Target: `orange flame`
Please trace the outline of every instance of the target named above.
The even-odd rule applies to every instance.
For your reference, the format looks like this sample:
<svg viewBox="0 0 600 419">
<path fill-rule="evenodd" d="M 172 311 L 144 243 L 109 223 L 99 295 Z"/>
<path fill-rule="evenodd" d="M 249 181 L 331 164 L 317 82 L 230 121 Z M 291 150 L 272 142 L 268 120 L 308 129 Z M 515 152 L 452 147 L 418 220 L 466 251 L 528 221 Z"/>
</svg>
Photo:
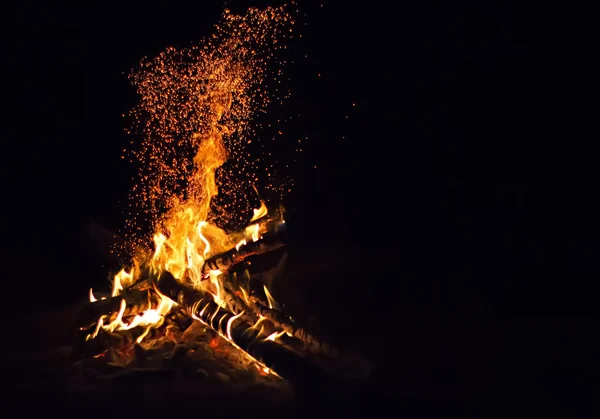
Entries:
<svg viewBox="0 0 600 419">
<path fill-rule="evenodd" d="M 261 200 L 261 204 L 259 208 L 253 210 L 253 214 L 254 214 L 250 222 L 252 222 L 265 216 L 268 214 L 268 210 L 266 205 L 265 205 L 264 201 Z"/>
<path fill-rule="evenodd" d="M 249 162 L 245 148 L 252 133 L 250 122 L 255 114 L 265 110 L 270 100 L 265 89 L 258 88 L 269 76 L 267 63 L 276 51 L 286 47 L 276 41 L 285 25 L 294 23 L 284 6 L 279 8 L 251 9 L 242 17 L 225 11 L 222 22 L 217 27 L 217 34 L 206 41 L 204 45 L 180 50 L 169 48 L 154 59 L 143 62 L 138 71 L 132 73 L 131 80 L 140 96 L 140 103 L 131 113 L 144 138 L 140 150 L 132 150 L 132 158 L 140 162 L 139 181 L 132 190 L 132 214 L 127 227 L 139 232 L 138 216 L 149 217 L 154 229 L 154 250 L 149 264 L 155 274 L 167 270 L 176 278 L 212 295 L 219 307 L 226 308 L 221 271 L 210 271 L 206 282 L 201 274 L 205 260 L 214 255 L 259 240 L 266 227 L 259 220 L 269 214 L 265 202 L 261 199 L 259 208 L 254 209 L 250 224 L 241 234 L 229 234 L 208 219 L 215 219 L 211 204 L 218 194 L 217 169 L 222 181 L 227 181 L 233 195 L 242 195 L 241 183 L 231 171 L 222 169 L 228 158 L 247 163 L 245 168 L 252 178 L 257 177 L 253 163 Z M 127 303 L 123 299 L 117 316 L 111 321 L 105 316 L 99 318 L 94 331 L 87 338 L 94 338 L 102 330 L 110 331 L 127 330 L 140 326 L 145 328 L 138 341 L 143 340 L 153 328 L 161 325 L 174 302 L 161 294 L 158 307 L 124 320 Z M 116 298 L 134 283 L 137 271 L 124 269 L 114 276 L 111 295 Z M 242 316 L 244 312 L 235 314 L 227 321 L 225 338 L 231 340 L 232 323 Z M 131 243 L 144 247 L 146 238 L 137 234 L 128 234 Z M 241 218 L 235 209 L 223 213 L 221 217 L 232 219 Z M 141 266 L 145 260 L 137 255 L 134 265 Z M 270 307 L 276 304 L 266 290 Z M 90 289 L 89 298 L 92 303 L 97 300 Z M 211 315 L 211 321 L 217 318 L 218 310 Z M 253 327 L 258 327 L 264 318 L 260 318 Z M 242 289 L 246 302 L 249 295 Z M 266 338 L 274 341 L 276 334 Z"/>
<path fill-rule="evenodd" d="M 85 338 L 87 340 L 95 338 L 101 330 L 112 332 L 123 330 L 129 330 L 139 326 L 146 327 L 145 331 L 137 338 L 137 343 L 141 342 L 151 329 L 156 328 L 161 326 L 164 320 L 164 316 L 169 312 L 174 304 L 169 298 L 161 298 L 157 308 L 153 309 L 148 309 L 141 314 L 137 314 L 126 322 L 122 319 L 126 308 L 126 303 L 125 298 L 121 300 L 119 312 L 113 321 L 105 325 L 107 316 L 101 316 L 97 321 L 95 330 Z M 123 269 L 116 274 L 113 280 L 113 289 L 111 295 L 115 297 L 119 296 L 124 287 L 130 285 L 133 278 L 134 268 L 129 274 Z M 91 303 L 97 301 L 91 288 L 88 296 Z"/>
<path fill-rule="evenodd" d="M 271 294 L 268 289 L 264 284 L 263 286 L 264 292 L 267 298 L 267 301 L 270 309 L 276 309 L 280 306 L 278 304 Z"/>
</svg>

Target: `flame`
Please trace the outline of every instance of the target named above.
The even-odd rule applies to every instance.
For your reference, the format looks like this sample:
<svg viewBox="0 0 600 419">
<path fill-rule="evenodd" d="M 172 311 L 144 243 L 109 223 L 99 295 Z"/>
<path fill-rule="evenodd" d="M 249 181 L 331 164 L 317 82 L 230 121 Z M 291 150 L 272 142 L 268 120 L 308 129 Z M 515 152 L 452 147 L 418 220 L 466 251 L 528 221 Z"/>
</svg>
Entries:
<svg viewBox="0 0 600 419">
<path fill-rule="evenodd" d="M 241 246 L 248 244 L 246 239 L 243 239 L 241 240 L 237 243 L 235 247 L 238 252 L 241 247 Z"/>
<path fill-rule="evenodd" d="M 146 123 L 142 128 L 144 139 L 141 149 L 132 151 L 136 158 L 143 163 L 140 174 L 141 181 L 132 195 L 137 205 L 146 208 L 154 224 L 154 249 L 150 266 L 156 274 L 166 269 L 176 278 L 213 295 L 215 303 L 226 308 L 219 271 L 211 271 L 206 279 L 201 273 L 205 261 L 212 256 L 260 239 L 266 227 L 258 221 L 269 213 L 266 203 L 261 198 L 259 208 L 255 208 L 250 223 L 241 237 L 226 232 L 211 221 L 213 198 L 218 195 L 217 170 L 227 181 L 235 196 L 243 192 L 234 176 L 222 166 L 230 158 L 247 163 L 248 174 L 252 166 L 244 150 L 251 132 L 249 122 L 258 111 L 264 110 L 270 99 L 263 90 L 255 88 L 267 77 L 267 59 L 282 45 L 272 41 L 290 21 L 286 8 L 268 8 L 261 10 L 251 8 L 245 16 L 237 16 L 226 12 L 215 36 L 202 48 L 181 49 L 169 48 L 153 60 L 145 62 L 140 70 L 132 74 L 131 79 L 141 97 L 140 103 L 132 112 L 133 116 Z M 233 208 L 219 215 L 230 219 L 241 216 Z M 124 280 L 120 278 L 114 292 L 121 291 Z"/>
<path fill-rule="evenodd" d="M 114 277 L 113 282 L 113 286 L 111 294 L 112 297 L 115 297 L 119 295 L 120 291 L 123 291 L 124 287 L 130 286 L 133 282 L 135 268 L 132 268 L 131 272 L 126 272 L 124 268 L 120 271 Z"/>
<path fill-rule="evenodd" d="M 128 286 L 132 284 L 134 276 L 134 268 L 130 271 L 132 272 L 128 273 L 123 269 L 113 277 L 112 283 L 112 287 L 111 296 L 114 297 L 118 296 L 123 289 L 123 288 Z M 93 288 L 90 288 L 88 298 L 90 302 L 94 302 L 98 301 L 93 292 Z M 100 300 L 105 300 L 107 297 L 101 297 Z"/>
<path fill-rule="evenodd" d="M 268 304 L 270 309 L 274 309 L 278 308 L 278 304 L 274 298 L 272 296 L 268 289 L 264 284 L 263 286 L 264 292 L 266 296 Z"/>
<path fill-rule="evenodd" d="M 259 208 L 253 210 L 253 214 L 254 214 L 250 222 L 252 222 L 265 216 L 268 214 L 268 209 L 264 201 L 261 200 L 261 204 Z"/>
<path fill-rule="evenodd" d="M 251 330 L 257 330 L 260 325 L 262 331 L 262 324 L 266 319 L 267 318 L 261 315 L 260 314 L 259 318 L 251 328 L 248 329 Z M 260 336 L 260 333 L 259 334 Z"/>
<path fill-rule="evenodd" d="M 240 287 L 241 292 L 245 302 L 247 303 L 245 304 L 250 304 L 250 301 L 248 293 L 244 288 L 245 287 Z"/>
<path fill-rule="evenodd" d="M 127 237 L 133 245 L 147 248 L 147 237 L 139 234 L 145 221 L 151 223 L 153 243 L 149 266 L 155 275 L 166 270 L 179 280 L 212 295 L 218 308 L 211 316 L 211 322 L 218 317 L 220 309 L 226 307 L 221 271 L 210 271 L 207 279 L 201 274 L 204 262 L 212 256 L 260 239 L 266 228 L 264 217 L 268 214 L 268 207 L 261 198 L 259 208 L 254 209 L 250 224 L 239 234 L 228 233 L 213 220 L 228 222 L 244 218 L 233 204 L 215 202 L 214 198 L 219 195 L 219 185 L 228 185 L 227 197 L 236 202 L 245 202 L 244 182 L 237 178 L 240 173 L 223 165 L 228 160 L 234 161 L 252 179 L 258 178 L 257 168 L 245 149 L 253 132 L 250 122 L 257 113 L 264 112 L 271 99 L 261 86 L 272 77 L 269 63 L 275 52 L 286 47 L 276 41 L 285 26 L 293 23 L 286 7 L 261 9 L 250 8 L 247 14 L 239 16 L 226 11 L 215 35 L 200 45 L 184 49 L 169 48 L 152 60 L 144 60 L 130 78 L 140 97 L 140 103 L 129 113 L 133 120 L 132 130 L 138 129 L 143 138 L 140 148 L 130 150 L 132 160 L 140 163 L 138 177 L 130 195 L 131 215 L 127 221 Z M 175 303 L 155 290 L 159 295 L 158 307 L 124 319 L 127 307 L 125 299 L 121 300 L 119 311 L 112 321 L 105 315 L 98 319 L 95 329 L 87 338 L 95 338 L 101 330 L 116 331 L 145 327 L 137 339 L 140 343 L 153 328 L 159 327 Z M 118 297 L 135 282 L 139 270 L 132 269 L 128 272 L 124 269 L 114 276 L 111 297 Z M 225 338 L 230 340 L 233 322 L 243 316 L 241 312 L 228 319 Z M 148 259 L 139 252 L 134 259 L 134 266 L 142 266 Z M 270 307 L 274 307 L 276 302 L 265 288 Z M 282 335 L 278 332 L 266 338 L 274 341 Z M 251 328 L 262 327 L 262 316 Z M 97 301 L 91 289 L 88 296 L 91 302 Z M 242 289 L 245 301 L 250 301 L 246 291 Z M 268 185 L 273 191 L 283 186 Z M 220 322 L 227 316 L 221 315 Z"/>
<path fill-rule="evenodd" d="M 121 300 L 119 309 L 116 318 L 106 325 L 107 316 L 102 316 L 98 319 L 94 331 L 86 337 L 86 340 L 95 338 L 101 330 L 111 332 L 123 330 L 129 330 L 141 326 L 146 327 L 145 331 L 136 339 L 137 343 L 141 342 L 151 329 L 160 327 L 164 320 L 164 316 L 170 311 L 174 304 L 171 300 L 159 294 L 160 298 L 157 308 L 153 309 L 149 309 L 140 314 L 137 314 L 127 321 L 123 320 L 123 316 L 127 307 L 125 299 Z M 134 268 L 129 274 L 123 269 L 113 278 L 113 289 L 111 293 L 113 297 L 118 297 L 123 290 L 123 286 L 128 286 L 133 278 Z M 97 301 L 93 293 L 92 289 L 89 290 L 89 299 L 91 303 Z"/>
<path fill-rule="evenodd" d="M 244 313 L 243 310 L 242 312 L 230 318 L 227 324 L 226 331 L 227 329 L 227 336 L 229 340 L 232 340 L 231 332 L 231 328 L 233 323 L 237 318 L 241 317 Z"/>
<path fill-rule="evenodd" d="M 274 341 L 274 342 L 286 333 L 284 329 L 283 331 L 278 332 L 274 332 L 268 336 L 265 340 L 267 340 Z"/>
<path fill-rule="evenodd" d="M 265 376 L 272 375 L 279 376 L 269 368 L 259 363 L 255 363 L 257 364 L 254 364 L 261 376 Z"/>
<path fill-rule="evenodd" d="M 247 179 L 265 178 L 259 172 L 258 159 L 252 159 L 246 145 L 257 139 L 252 121 L 255 116 L 265 112 L 273 98 L 281 102 L 289 93 L 280 88 L 283 61 L 276 61 L 276 53 L 287 48 L 282 38 L 292 36 L 294 2 L 280 7 L 249 8 L 245 15 L 237 15 L 225 10 L 215 34 L 198 45 L 179 49 L 170 47 L 152 59 L 145 58 L 129 77 L 141 99 L 131 111 L 131 132 L 138 131 L 142 137 L 141 144 L 126 151 L 131 162 L 139 162 L 137 179 L 130 194 L 130 214 L 126 226 L 127 239 L 135 245 L 147 248 L 147 237 L 141 234 L 143 224 L 164 235 L 174 249 L 181 250 L 181 236 L 191 237 L 192 230 L 201 222 L 209 222 L 208 216 L 217 208 L 220 221 L 241 225 L 240 211 L 247 201 Z M 212 229 L 202 228 L 203 235 L 210 242 L 212 254 L 233 246 L 226 233 L 210 222 Z M 261 206 L 254 211 L 251 223 L 267 214 L 267 205 L 261 200 Z M 219 193 L 218 184 L 227 185 L 227 197 L 221 202 L 211 202 Z M 175 254 L 166 256 L 159 253 L 157 262 L 163 269 L 167 258 L 176 258 Z M 284 192 L 285 185 L 268 184 L 268 190 Z M 277 83 L 274 90 L 265 89 L 265 83 L 272 80 Z M 264 175 L 274 180 L 274 171 L 271 166 Z M 228 159 L 232 164 L 223 166 Z"/>
<path fill-rule="evenodd" d="M 222 290 L 224 291 L 222 287 L 220 276 L 221 272 L 220 270 L 211 270 L 209 273 L 209 284 L 213 287 L 211 291 L 213 295 L 215 303 L 224 308 L 227 306 L 223 298 Z"/>
<path fill-rule="evenodd" d="M 206 259 L 206 255 L 209 253 L 210 249 L 210 244 L 208 240 L 202 235 L 202 227 L 206 225 L 206 221 L 202 221 L 198 223 L 198 229 L 197 227 L 198 234 L 201 240 L 204 242 L 205 246 L 203 253 L 203 255 Z"/>
</svg>

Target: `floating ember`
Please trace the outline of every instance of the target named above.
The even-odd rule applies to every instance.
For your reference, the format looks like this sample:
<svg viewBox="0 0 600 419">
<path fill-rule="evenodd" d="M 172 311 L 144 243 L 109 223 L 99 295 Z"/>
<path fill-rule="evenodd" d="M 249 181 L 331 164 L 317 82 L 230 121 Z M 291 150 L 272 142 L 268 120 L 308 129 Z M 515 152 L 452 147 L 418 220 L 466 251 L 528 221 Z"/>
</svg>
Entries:
<svg viewBox="0 0 600 419">
<path fill-rule="evenodd" d="M 270 75 L 267 65 L 283 46 L 282 35 L 291 31 L 293 20 L 285 7 L 251 10 L 242 17 L 225 12 L 214 36 L 197 46 L 185 49 L 169 48 L 153 60 L 145 61 L 131 77 L 141 99 L 133 113 L 136 131 L 143 136 L 142 147 L 131 152 L 140 165 L 139 183 L 133 187 L 128 239 L 136 247 L 132 264 L 114 276 L 110 293 L 105 295 L 89 290 L 90 304 L 81 313 L 79 321 L 82 343 L 79 352 L 88 363 L 117 369 L 119 374 L 142 370 L 160 374 L 165 370 L 180 370 L 193 377 L 217 379 L 222 382 L 250 380 L 283 384 L 282 378 L 295 382 L 320 380 L 335 371 L 357 365 L 355 358 L 350 359 L 333 346 L 317 338 L 294 320 L 269 288 L 284 276 L 286 226 L 283 206 L 270 211 L 264 201 L 246 218 L 243 210 L 249 206 L 243 200 L 245 190 L 257 191 L 253 184 L 239 180 L 240 168 L 246 172 L 245 179 L 257 179 L 257 166 L 249 157 L 245 147 L 250 142 L 252 116 L 265 109 L 270 99 L 261 87 Z M 140 234 L 143 217 L 152 223 L 153 246 L 148 245 L 148 237 Z M 228 199 L 217 202 L 213 200 L 219 193 L 219 184 L 227 183 Z M 236 225 L 235 220 L 246 220 L 247 225 L 236 228 L 218 227 Z M 223 167 L 228 158 L 242 164 Z"/>
</svg>

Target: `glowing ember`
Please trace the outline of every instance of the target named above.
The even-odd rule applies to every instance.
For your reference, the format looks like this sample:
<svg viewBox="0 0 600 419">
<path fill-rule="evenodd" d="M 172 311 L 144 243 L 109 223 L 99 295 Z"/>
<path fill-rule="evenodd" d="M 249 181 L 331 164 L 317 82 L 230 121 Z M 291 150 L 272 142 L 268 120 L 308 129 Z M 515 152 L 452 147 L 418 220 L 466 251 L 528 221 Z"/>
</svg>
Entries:
<svg viewBox="0 0 600 419">
<path fill-rule="evenodd" d="M 249 154 L 246 145 L 257 139 L 251 123 L 254 116 L 265 111 L 271 100 L 264 85 L 269 80 L 277 80 L 281 72 L 276 66 L 275 53 L 286 47 L 281 40 L 283 35 L 289 36 L 293 22 L 285 8 L 250 9 L 243 17 L 226 11 L 213 36 L 198 45 L 182 49 L 169 48 L 152 60 L 144 60 L 131 79 L 140 97 L 139 105 L 132 111 L 133 131 L 142 136 L 142 146 L 131 150 L 130 160 L 139 164 L 139 181 L 132 189 L 128 227 L 128 240 L 147 248 L 147 237 L 143 233 L 146 221 L 151 223 L 151 229 L 169 237 L 169 242 L 159 259 L 163 267 L 181 264 L 173 261 L 184 254 L 188 238 L 192 247 L 204 249 L 206 244 L 196 232 L 200 223 L 211 220 L 239 228 L 249 223 L 245 215 L 250 210 L 248 198 L 253 182 L 259 179 L 259 162 Z M 210 242 L 212 255 L 234 246 L 227 234 L 212 222 L 203 228 L 204 238 Z M 217 184 L 226 185 L 228 193 L 220 202 L 211 201 L 218 193 Z M 252 221 L 267 214 L 266 207 L 263 202 L 255 211 Z M 270 189 L 281 189 L 282 185 L 270 184 Z M 178 277 L 181 271 L 173 272 Z"/>
<path fill-rule="evenodd" d="M 216 34 L 201 45 L 183 49 L 170 48 L 152 60 L 143 62 L 140 69 L 131 76 L 141 98 L 140 104 L 132 113 L 143 138 L 142 148 L 132 152 L 141 165 L 140 183 L 133 188 L 132 199 L 134 204 L 155 225 L 153 265 L 154 271 L 167 270 L 177 278 L 202 287 L 215 295 L 215 301 L 221 305 L 217 276 L 221 272 L 211 272 L 210 281 L 205 281 L 199 269 L 207 258 L 212 255 L 260 238 L 259 223 L 249 226 L 243 238 L 236 240 L 212 222 L 211 200 L 218 194 L 216 171 L 229 159 L 242 163 L 243 170 L 256 179 L 256 165 L 248 156 L 244 148 L 253 132 L 250 123 L 256 112 L 264 111 L 270 99 L 262 86 L 267 76 L 267 64 L 284 45 L 278 41 L 283 31 L 293 23 L 285 8 L 268 8 L 264 10 L 251 9 L 242 17 L 225 11 L 222 22 L 216 27 Z M 226 182 L 230 191 L 227 198 L 239 205 L 227 204 L 217 221 L 244 220 L 241 201 L 244 196 L 245 184 L 236 177 L 236 171 L 230 168 L 219 172 L 221 182 Z M 269 212 L 262 199 L 260 208 L 255 209 L 251 222 L 263 217 Z M 145 240 L 144 236 L 134 233 L 129 239 L 139 244 Z M 139 228 L 139 216 L 132 216 L 128 223 Z"/>
</svg>

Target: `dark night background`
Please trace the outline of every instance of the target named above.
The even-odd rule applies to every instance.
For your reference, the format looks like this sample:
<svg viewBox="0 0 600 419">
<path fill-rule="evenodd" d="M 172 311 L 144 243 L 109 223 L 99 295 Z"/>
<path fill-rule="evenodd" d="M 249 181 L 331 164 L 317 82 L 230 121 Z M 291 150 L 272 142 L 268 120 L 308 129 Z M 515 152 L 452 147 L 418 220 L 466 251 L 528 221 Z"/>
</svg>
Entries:
<svg viewBox="0 0 600 419">
<path fill-rule="evenodd" d="M 568 65 L 558 58 L 565 47 L 545 36 L 541 12 L 490 1 L 401 2 L 335 6 L 329 2 L 302 4 L 303 38 L 292 42 L 293 63 L 286 70 L 291 79 L 292 99 L 272 115 L 303 115 L 286 124 L 289 139 L 308 137 L 294 171 L 296 187 L 286 200 L 290 214 L 290 240 L 306 257 L 323 262 L 330 253 L 333 269 L 343 273 L 344 290 L 337 282 L 338 297 L 366 300 L 366 309 L 382 317 L 415 312 L 426 317 L 491 316 L 505 326 L 529 324 L 531 341 L 517 368 L 534 365 L 521 386 L 570 384 L 572 390 L 597 364 L 580 361 L 591 349 L 582 342 L 596 330 L 586 330 L 596 312 L 597 296 L 589 285 L 598 278 L 600 242 L 593 157 L 583 149 L 574 153 L 554 146 L 560 123 L 554 116 L 566 85 L 578 80 L 565 76 Z M 6 81 L 17 95 L 2 123 L 3 266 L 5 295 L 17 295 L 14 306 L 24 301 L 41 309 L 65 306 L 85 295 L 90 286 L 103 287 L 107 273 L 101 254 L 95 253 L 87 235 L 90 219 L 116 232 L 120 227 L 132 169 L 119 155 L 128 142 L 122 116 L 137 100 L 125 74 L 145 55 L 153 56 L 168 46 L 184 46 L 209 34 L 222 9 L 222 2 L 169 2 L 164 4 L 87 2 L 72 7 L 24 0 L 15 7 L 14 30 L 2 43 Z M 394 340 L 415 342 L 411 332 L 394 331 Z M 465 336 L 446 331 L 438 340 L 460 340 Z M 248 2 L 232 1 L 230 7 L 242 10 Z M 337 298 L 333 308 L 348 307 Z M 413 359 L 407 363 L 428 363 Z"/>
</svg>

